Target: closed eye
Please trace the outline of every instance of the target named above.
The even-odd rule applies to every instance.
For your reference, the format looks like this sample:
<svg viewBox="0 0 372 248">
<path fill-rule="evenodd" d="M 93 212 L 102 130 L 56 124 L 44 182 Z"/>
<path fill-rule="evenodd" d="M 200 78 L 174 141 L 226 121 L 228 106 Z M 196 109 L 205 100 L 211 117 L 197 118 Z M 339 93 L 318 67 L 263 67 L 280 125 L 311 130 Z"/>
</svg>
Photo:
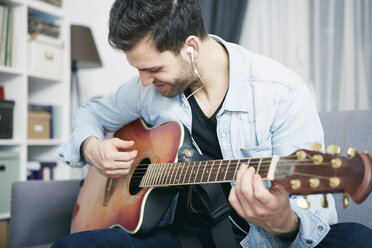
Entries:
<svg viewBox="0 0 372 248">
<path fill-rule="evenodd" d="M 139 69 L 139 71 L 147 71 L 151 73 L 156 73 L 161 71 L 163 67 L 151 67 L 153 68 L 149 68 Z"/>
</svg>

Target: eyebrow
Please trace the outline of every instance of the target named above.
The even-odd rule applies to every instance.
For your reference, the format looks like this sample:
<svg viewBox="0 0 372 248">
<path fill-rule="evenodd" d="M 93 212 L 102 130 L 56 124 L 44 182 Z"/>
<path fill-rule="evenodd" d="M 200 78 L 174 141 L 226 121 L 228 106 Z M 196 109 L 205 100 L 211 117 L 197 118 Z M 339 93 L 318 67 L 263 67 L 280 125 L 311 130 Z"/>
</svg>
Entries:
<svg viewBox="0 0 372 248">
<path fill-rule="evenodd" d="M 155 67 L 145 68 L 139 69 L 137 70 L 144 71 L 146 70 L 151 71 L 160 69 L 164 66 L 153 66 Z"/>
</svg>

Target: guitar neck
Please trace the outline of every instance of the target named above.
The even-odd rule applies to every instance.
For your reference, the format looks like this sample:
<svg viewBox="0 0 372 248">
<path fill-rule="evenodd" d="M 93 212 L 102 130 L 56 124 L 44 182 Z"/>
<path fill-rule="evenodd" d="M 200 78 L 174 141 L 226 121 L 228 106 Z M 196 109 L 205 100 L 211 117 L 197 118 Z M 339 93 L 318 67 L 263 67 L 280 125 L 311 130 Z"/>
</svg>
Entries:
<svg viewBox="0 0 372 248">
<path fill-rule="evenodd" d="M 273 180 L 277 164 L 280 159 L 277 155 L 272 157 L 225 160 L 213 160 L 189 162 L 168 163 L 158 164 L 150 164 L 140 184 L 140 187 L 157 187 L 172 186 L 197 184 L 218 183 L 231 182 L 236 180 L 236 175 L 240 164 L 245 163 L 255 168 L 257 173 L 261 175 L 263 179 Z"/>
</svg>

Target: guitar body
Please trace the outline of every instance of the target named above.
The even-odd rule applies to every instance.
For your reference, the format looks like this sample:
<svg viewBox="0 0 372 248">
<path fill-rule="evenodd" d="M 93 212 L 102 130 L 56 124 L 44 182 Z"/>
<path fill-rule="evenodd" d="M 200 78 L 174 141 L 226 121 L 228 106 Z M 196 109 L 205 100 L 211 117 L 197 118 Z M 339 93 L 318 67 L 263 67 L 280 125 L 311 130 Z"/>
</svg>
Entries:
<svg viewBox="0 0 372 248">
<path fill-rule="evenodd" d="M 72 220 L 71 232 L 75 232 L 114 227 L 121 227 L 131 234 L 143 235 L 149 233 L 156 228 L 167 210 L 178 189 L 170 186 L 185 186 L 195 184 L 210 184 L 231 182 L 235 181 L 238 168 L 241 163 L 245 163 L 255 168 L 264 180 L 271 180 L 281 184 L 290 194 L 315 194 L 333 192 L 344 192 L 344 205 L 348 203 L 347 194 L 356 202 L 360 203 L 368 196 L 372 189 L 372 157 L 367 153 L 357 154 L 352 148 L 348 158 L 334 154 L 325 154 L 318 151 L 310 151 L 301 149 L 288 156 L 279 157 L 275 155 L 271 157 L 210 160 L 199 154 L 193 146 L 190 135 L 179 122 L 173 121 L 165 122 L 153 128 L 149 128 L 142 120 L 136 120 L 117 131 L 114 136 L 126 140 L 133 140 L 135 145 L 129 150 L 137 150 L 138 154 L 128 175 L 119 178 L 111 179 L 100 174 L 95 167 L 91 167 L 82 187 L 76 204 Z M 299 200 L 298 207 L 308 208 L 310 204 Z"/>
<path fill-rule="evenodd" d="M 140 172 L 146 164 L 163 163 L 171 163 L 176 162 L 178 149 L 182 145 L 184 136 L 184 131 L 183 127 L 180 123 L 173 121 L 165 122 L 153 128 L 149 128 L 142 120 L 137 120 L 125 126 L 114 135 L 124 140 L 134 140 L 135 142 L 131 150 L 137 150 L 138 154 L 129 174 L 123 177 L 114 179 L 110 179 L 102 175 L 92 166 L 89 171 L 85 179 L 76 204 L 73 216 L 71 228 L 71 233 L 75 232 L 120 226 L 129 233 L 134 234 L 144 234 L 150 232 L 160 221 L 166 211 L 176 192 L 175 187 L 163 188 L 154 188 L 150 187 L 140 188 L 138 187 L 140 179 L 133 176 L 135 171 Z"/>
</svg>

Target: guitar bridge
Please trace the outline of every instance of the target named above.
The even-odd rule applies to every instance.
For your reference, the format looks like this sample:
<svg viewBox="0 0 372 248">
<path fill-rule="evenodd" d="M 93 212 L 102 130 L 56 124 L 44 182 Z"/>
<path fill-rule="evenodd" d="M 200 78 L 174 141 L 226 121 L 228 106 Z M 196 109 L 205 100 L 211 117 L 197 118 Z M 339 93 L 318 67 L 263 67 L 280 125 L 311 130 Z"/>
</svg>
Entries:
<svg viewBox="0 0 372 248">
<path fill-rule="evenodd" d="M 105 208 L 108 204 L 108 202 L 111 197 L 113 190 L 115 181 L 114 180 L 116 179 L 108 178 L 106 182 L 104 197 L 103 206 L 105 206 Z"/>
</svg>

